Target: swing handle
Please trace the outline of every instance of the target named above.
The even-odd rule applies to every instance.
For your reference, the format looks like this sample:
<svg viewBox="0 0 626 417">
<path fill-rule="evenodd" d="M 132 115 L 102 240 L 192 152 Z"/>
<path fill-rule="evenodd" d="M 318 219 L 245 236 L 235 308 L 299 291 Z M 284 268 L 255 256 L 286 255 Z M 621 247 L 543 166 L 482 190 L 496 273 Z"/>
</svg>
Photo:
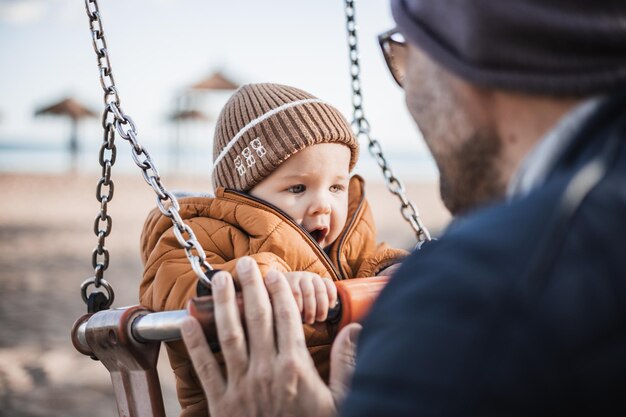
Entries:
<svg viewBox="0 0 626 417">
<path fill-rule="evenodd" d="M 326 343 L 331 343 L 338 331 L 350 323 L 362 321 L 380 292 L 390 278 L 386 276 L 344 280 L 335 282 L 338 294 L 338 304 L 329 310 L 328 319 L 324 322 L 317 322 L 309 326 L 314 332 L 308 336 L 308 340 L 315 340 L 315 344 Z M 212 296 L 195 297 L 189 301 L 187 308 L 188 314 L 198 320 L 204 330 L 207 341 L 213 352 L 220 350 L 214 313 L 214 304 Z M 243 298 L 239 291 L 236 295 L 236 300 L 245 331 L 245 320 L 243 312 Z"/>
<path fill-rule="evenodd" d="M 107 340 L 110 322 L 121 321 L 115 325 L 114 331 L 124 336 L 125 340 L 131 340 L 135 343 L 148 344 L 155 342 L 180 340 L 180 325 L 185 318 L 191 315 L 201 323 L 210 346 L 215 351 L 220 350 L 214 314 L 214 304 L 211 295 L 190 299 L 187 310 L 169 311 L 153 313 L 138 306 L 125 309 L 104 310 L 94 314 L 88 314 L 80 318 L 75 324 L 72 331 L 72 340 L 76 349 L 83 354 L 90 356 L 94 355 L 101 359 L 102 352 L 95 352 L 93 347 L 104 346 L 108 344 L 100 341 Z M 331 343 L 337 332 L 350 323 L 361 322 L 389 278 L 385 276 L 345 280 L 336 282 L 339 304 L 329 311 L 329 320 L 311 325 L 314 331 L 309 340 L 313 339 L 316 343 Z M 243 298 L 238 292 L 237 301 L 240 313 L 243 313 Z M 132 310 L 132 316 L 127 312 Z M 102 331 L 105 326 L 107 331 Z"/>
</svg>

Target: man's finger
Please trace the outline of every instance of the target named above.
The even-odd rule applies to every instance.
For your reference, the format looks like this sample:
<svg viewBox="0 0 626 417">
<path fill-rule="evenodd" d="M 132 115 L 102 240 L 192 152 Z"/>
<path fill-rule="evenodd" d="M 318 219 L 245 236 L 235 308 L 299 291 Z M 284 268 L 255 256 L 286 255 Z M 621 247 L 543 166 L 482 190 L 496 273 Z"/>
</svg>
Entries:
<svg viewBox="0 0 626 417">
<path fill-rule="evenodd" d="M 237 271 L 242 290 L 245 306 L 244 310 L 248 335 L 248 339 L 251 361 L 257 362 L 267 360 L 275 355 L 275 350 L 272 309 L 267 291 L 263 283 L 263 278 L 256 262 L 251 257 L 243 257 L 237 263 Z"/>
<path fill-rule="evenodd" d="M 207 400 L 211 403 L 222 397 L 225 390 L 225 382 L 218 364 L 206 341 L 204 333 L 198 321 L 192 317 L 188 317 L 183 322 L 181 328 L 181 334 L 198 377 L 207 396 Z"/>
<path fill-rule="evenodd" d="M 286 279 L 280 272 L 273 270 L 268 272 L 265 282 L 272 301 L 277 338 L 277 344 L 279 352 L 287 354 L 292 354 L 299 349 L 306 349 L 306 344 L 300 315 Z"/>
<path fill-rule="evenodd" d="M 245 338 L 238 308 L 236 303 L 234 285 L 231 275 L 227 272 L 222 271 L 214 275 L 212 281 L 212 293 L 215 306 L 215 318 L 218 337 L 222 350 L 229 378 L 237 378 L 244 374 L 248 365 L 248 357 Z"/>
<path fill-rule="evenodd" d="M 331 351 L 331 364 L 330 371 L 329 386 L 336 404 L 341 404 L 347 393 L 350 387 L 350 383 L 355 367 L 357 339 L 362 329 L 361 325 L 357 323 L 351 323 L 339 332 L 333 344 Z"/>
</svg>

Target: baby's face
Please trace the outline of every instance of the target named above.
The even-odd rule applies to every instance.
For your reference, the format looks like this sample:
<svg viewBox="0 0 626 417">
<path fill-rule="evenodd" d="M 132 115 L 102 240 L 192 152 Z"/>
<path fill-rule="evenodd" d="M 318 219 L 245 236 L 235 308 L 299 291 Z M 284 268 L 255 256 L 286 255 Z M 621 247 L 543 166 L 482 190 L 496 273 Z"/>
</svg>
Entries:
<svg viewBox="0 0 626 417">
<path fill-rule="evenodd" d="M 331 143 L 324 143 L 307 147 L 293 155 L 269 176 L 250 191 L 250 195 L 263 199 L 284 211 L 310 233 L 322 248 L 331 245 L 340 234 L 346 222 L 348 207 L 348 194 L 350 151 L 346 145 Z"/>
</svg>

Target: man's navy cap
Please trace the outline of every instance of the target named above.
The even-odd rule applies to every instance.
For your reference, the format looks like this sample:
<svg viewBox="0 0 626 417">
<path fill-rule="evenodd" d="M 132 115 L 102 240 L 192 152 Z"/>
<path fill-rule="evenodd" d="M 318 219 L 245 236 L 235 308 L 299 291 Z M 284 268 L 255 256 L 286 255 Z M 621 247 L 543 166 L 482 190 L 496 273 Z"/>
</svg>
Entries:
<svg viewBox="0 0 626 417">
<path fill-rule="evenodd" d="M 447 70 L 472 83 L 495 88 L 560 95 L 589 95 L 603 92 L 626 85 L 626 0 L 391 0 L 392 12 L 398 28 L 408 41 L 422 50 Z"/>
</svg>

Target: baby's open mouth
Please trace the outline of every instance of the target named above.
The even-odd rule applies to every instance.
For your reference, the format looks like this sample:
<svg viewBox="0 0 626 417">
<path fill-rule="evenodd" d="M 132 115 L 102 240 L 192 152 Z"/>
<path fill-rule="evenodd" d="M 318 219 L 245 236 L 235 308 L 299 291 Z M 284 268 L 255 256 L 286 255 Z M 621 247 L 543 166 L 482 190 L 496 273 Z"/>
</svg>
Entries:
<svg viewBox="0 0 626 417">
<path fill-rule="evenodd" d="M 326 226 L 321 226 L 309 231 L 310 235 L 315 239 L 318 244 L 321 244 L 327 235 L 329 230 Z"/>
</svg>

